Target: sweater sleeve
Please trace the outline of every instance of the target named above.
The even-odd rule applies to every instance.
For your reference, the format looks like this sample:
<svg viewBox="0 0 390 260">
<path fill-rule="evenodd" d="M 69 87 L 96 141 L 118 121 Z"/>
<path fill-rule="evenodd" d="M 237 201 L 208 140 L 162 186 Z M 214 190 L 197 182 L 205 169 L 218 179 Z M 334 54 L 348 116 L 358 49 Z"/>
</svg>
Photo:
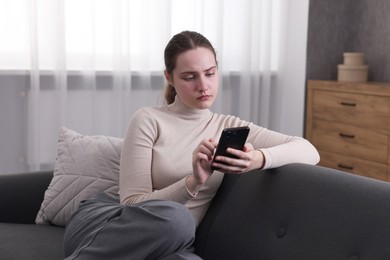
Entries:
<svg viewBox="0 0 390 260">
<path fill-rule="evenodd" d="M 264 169 L 277 167 L 291 163 L 298 163 L 317 164 L 319 161 L 319 154 L 315 147 L 307 140 L 301 137 L 295 136 L 291 136 L 269 130 L 255 125 L 251 125 L 251 133 L 247 141 L 251 142 L 254 145 L 255 149 L 259 149 L 263 152 L 265 159 L 265 164 L 263 168 Z"/>
<path fill-rule="evenodd" d="M 154 143 L 158 135 L 158 126 L 156 121 L 148 109 L 141 109 L 133 115 L 124 139 L 121 155 L 120 166 L 119 187 L 120 199 L 123 204 L 131 204 L 141 202 L 146 200 L 159 199 L 171 200 L 183 204 L 193 197 L 188 190 L 184 178 L 160 190 L 153 190 L 151 170 L 152 160 L 152 151 Z"/>
</svg>

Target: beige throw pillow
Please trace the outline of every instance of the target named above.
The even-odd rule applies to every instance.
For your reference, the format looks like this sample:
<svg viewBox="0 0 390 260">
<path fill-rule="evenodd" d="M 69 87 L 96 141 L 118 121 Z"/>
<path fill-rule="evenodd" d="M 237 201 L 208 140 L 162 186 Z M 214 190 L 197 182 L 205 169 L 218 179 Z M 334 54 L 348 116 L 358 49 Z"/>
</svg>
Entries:
<svg viewBox="0 0 390 260">
<path fill-rule="evenodd" d="M 59 131 L 58 149 L 53 178 L 46 192 L 36 219 L 36 224 L 51 224 L 59 226 L 64 226 L 75 211 L 81 201 L 91 197 L 102 191 L 115 196 L 118 196 L 119 165 L 120 159 L 120 155 L 123 139 L 101 135 L 91 136 L 84 136 L 72 130 L 62 127 Z"/>
</svg>

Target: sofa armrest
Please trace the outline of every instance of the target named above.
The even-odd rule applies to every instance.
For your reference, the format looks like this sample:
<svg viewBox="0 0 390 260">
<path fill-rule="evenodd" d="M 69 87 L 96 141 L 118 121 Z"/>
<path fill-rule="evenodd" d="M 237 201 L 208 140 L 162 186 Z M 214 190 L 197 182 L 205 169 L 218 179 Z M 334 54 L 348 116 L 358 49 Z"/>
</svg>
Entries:
<svg viewBox="0 0 390 260">
<path fill-rule="evenodd" d="M 390 259 L 390 248 L 387 243 L 390 239 L 390 183 L 364 177 L 320 166 L 296 163 L 268 170 L 256 170 L 243 174 L 226 174 L 221 185 L 197 231 L 195 243 L 195 252 L 204 259 L 333 259 L 354 258 L 381 259 Z"/>
<path fill-rule="evenodd" d="M 53 176 L 53 171 L 42 171 L 38 172 L 19 173 L 11 174 L 6 174 L 0 175 L 0 222 L 13 223 L 35 223 L 35 219 L 43 200 L 45 191 L 48 187 Z"/>
</svg>

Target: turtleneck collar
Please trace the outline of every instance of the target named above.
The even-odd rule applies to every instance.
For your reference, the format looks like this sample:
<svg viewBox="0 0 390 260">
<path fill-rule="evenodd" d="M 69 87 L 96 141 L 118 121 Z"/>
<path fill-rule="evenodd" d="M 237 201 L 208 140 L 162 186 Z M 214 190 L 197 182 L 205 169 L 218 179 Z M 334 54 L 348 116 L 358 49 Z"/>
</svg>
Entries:
<svg viewBox="0 0 390 260">
<path fill-rule="evenodd" d="M 192 108 L 183 103 L 178 96 L 176 96 L 174 101 L 172 104 L 168 105 L 168 109 L 178 115 L 180 118 L 188 120 L 197 120 L 205 118 L 207 118 L 212 114 L 210 110 L 208 109 L 200 109 Z"/>
</svg>

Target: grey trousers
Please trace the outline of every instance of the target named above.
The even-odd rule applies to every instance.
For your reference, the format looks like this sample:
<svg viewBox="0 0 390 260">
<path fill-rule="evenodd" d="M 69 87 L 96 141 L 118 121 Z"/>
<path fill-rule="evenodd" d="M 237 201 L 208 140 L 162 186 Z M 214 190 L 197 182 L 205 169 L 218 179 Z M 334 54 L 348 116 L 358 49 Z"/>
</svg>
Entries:
<svg viewBox="0 0 390 260">
<path fill-rule="evenodd" d="M 132 259 L 138 260 L 145 259 L 195 259 L 202 259 L 193 253 L 191 249 L 195 236 L 196 225 L 192 215 L 184 205 L 170 201 L 156 200 L 148 201 L 132 205 L 121 205 L 118 199 L 102 193 L 96 197 L 82 202 L 65 227 L 64 246 L 66 260 L 75 259 L 83 260 Z"/>
</svg>

